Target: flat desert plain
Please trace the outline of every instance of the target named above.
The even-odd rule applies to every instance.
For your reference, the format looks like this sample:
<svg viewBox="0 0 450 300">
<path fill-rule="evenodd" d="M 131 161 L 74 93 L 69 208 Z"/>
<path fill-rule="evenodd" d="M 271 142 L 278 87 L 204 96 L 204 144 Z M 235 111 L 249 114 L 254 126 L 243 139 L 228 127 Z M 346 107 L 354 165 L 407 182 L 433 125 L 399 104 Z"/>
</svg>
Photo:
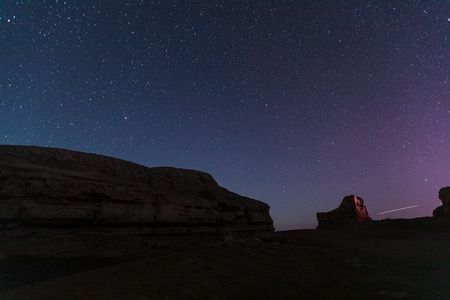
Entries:
<svg viewBox="0 0 450 300">
<path fill-rule="evenodd" d="M 276 232 L 273 240 L 267 241 L 235 239 L 222 245 L 188 248 L 157 249 L 145 257 L 100 258 L 88 257 L 61 258 L 11 257 L 0 259 L 0 300 L 45 299 L 131 299 L 135 300 L 154 299 L 450 299 L 450 218 L 436 222 L 430 218 L 421 219 L 377 221 L 349 226 L 334 230 L 300 230 Z"/>
</svg>

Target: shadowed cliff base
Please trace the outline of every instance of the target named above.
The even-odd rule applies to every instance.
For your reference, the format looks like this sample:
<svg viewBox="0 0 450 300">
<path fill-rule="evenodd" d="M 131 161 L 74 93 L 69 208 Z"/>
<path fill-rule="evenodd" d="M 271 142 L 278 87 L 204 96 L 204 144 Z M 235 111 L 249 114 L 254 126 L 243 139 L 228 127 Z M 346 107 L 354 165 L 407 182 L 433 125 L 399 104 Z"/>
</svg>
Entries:
<svg viewBox="0 0 450 300">
<path fill-rule="evenodd" d="M 0 259 L 2 270 L 9 270 L 1 274 L 0 299 L 207 299 L 425 299 L 446 299 L 450 297 L 449 275 L 450 261 L 449 219 L 422 218 L 411 220 L 387 220 L 349 225 L 336 230 L 300 230 L 276 232 L 272 241 L 236 239 L 229 241 L 226 246 L 175 249 L 171 248 L 161 249 L 146 257 L 130 257 L 126 259 L 66 258 L 12 258 Z"/>
</svg>

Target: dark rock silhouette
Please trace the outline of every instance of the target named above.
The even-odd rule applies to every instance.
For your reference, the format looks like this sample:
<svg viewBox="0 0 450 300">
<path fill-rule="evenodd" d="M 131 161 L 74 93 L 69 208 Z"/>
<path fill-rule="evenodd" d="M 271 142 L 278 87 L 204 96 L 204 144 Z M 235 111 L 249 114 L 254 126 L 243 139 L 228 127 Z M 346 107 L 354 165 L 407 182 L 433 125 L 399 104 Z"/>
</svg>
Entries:
<svg viewBox="0 0 450 300">
<path fill-rule="evenodd" d="M 335 227 L 339 225 L 372 220 L 367 211 L 366 207 L 362 198 L 355 195 L 351 195 L 343 198 L 341 203 L 338 208 L 328 212 L 319 212 L 316 214 L 318 222 L 317 229 L 322 229 L 331 228 Z"/>
<path fill-rule="evenodd" d="M 29 146 L 2 146 L 0 148 L 0 235 L 8 239 L 9 246 L 5 246 L 5 238 L 0 244 L 0 254 L 32 254 L 36 251 L 43 255 L 79 255 L 100 244 L 110 248 L 114 240 L 116 252 L 144 251 L 148 247 L 179 242 L 195 234 L 203 240 L 207 236 L 221 236 L 233 234 L 262 236 L 269 235 L 274 231 L 273 222 L 269 214 L 269 206 L 262 202 L 238 195 L 219 186 L 212 176 L 204 172 L 166 167 L 150 168 L 115 158 L 60 149 Z M 27 249 L 10 249 L 16 243 L 20 244 L 20 239 L 29 236 L 40 245 Z M 58 242 L 63 241 L 72 245 L 73 249 Z M 193 239 L 187 239 L 187 243 L 193 243 Z M 99 256 L 105 254 L 97 251 Z"/>
<path fill-rule="evenodd" d="M 433 211 L 433 215 L 434 217 L 445 216 L 450 216 L 450 186 L 442 188 L 439 191 L 439 198 L 442 202 L 442 205 L 438 207 Z"/>
</svg>

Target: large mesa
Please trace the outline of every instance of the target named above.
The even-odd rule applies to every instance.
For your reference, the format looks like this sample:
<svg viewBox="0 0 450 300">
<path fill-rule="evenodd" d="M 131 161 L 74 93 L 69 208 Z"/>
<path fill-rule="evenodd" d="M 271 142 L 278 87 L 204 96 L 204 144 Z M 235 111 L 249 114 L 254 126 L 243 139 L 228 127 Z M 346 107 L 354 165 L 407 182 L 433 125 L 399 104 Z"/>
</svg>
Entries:
<svg viewBox="0 0 450 300">
<path fill-rule="evenodd" d="M 269 214 L 269 206 L 263 202 L 244 197 L 220 187 L 210 174 L 198 171 L 166 167 L 150 168 L 123 160 L 99 155 L 60 149 L 29 146 L 12 146 L 0 145 L 0 252 L 4 255 L 22 254 L 63 255 L 73 255 L 77 251 L 90 251 L 97 246 L 110 245 L 114 241 L 117 252 L 143 252 L 148 248 L 165 243 L 177 243 L 188 237 L 217 237 L 232 233 L 251 236 L 267 236 L 274 231 L 273 222 Z M 14 245 L 32 245 L 34 240 L 35 245 L 28 250 L 15 248 Z M 75 245 L 80 242 L 84 245 L 82 249 Z M 76 248 L 64 247 L 67 243 Z"/>
</svg>

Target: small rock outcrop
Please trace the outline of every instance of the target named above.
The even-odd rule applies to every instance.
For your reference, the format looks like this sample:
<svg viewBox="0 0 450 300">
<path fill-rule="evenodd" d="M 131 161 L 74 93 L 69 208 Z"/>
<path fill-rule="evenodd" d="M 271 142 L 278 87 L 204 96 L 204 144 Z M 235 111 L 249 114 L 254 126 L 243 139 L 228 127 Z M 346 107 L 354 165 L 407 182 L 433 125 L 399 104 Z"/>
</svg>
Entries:
<svg viewBox="0 0 450 300">
<path fill-rule="evenodd" d="M 60 149 L 29 146 L 12 146 L 0 145 L 0 255 L 84 255 L 88 252 L 103 256 L 105 248 L 110 252 L 142 252 L 152 247 L 178 243 L 183 240 L 187 243 L 194 243 L 193 236 L 202 239 L 237 234 L 262 237 L 274 231 L 273 222 L 269 214 L 269 206 L 262 202 L 238 195 L 219 186 L 212 176 L 204 172 L 167 167 L 150 168 L 122 160 L 104 156 Z M 104 250 L 90 251 L 98 246 Z"/>
<path fill-rule="evenodd" d="M 328 212 L 319 212 L 316 214 L 318 222 L 317 229 L 322 229 L 331 228 L 335 227 L 339 225 L 372 220 L 367 211 L 366 207 L 362 198 L 355 195 L 351 195 L 343 198 L 341 203 L 338 208 Z"/>
<path fill-rule="evenodd" d="M 442 202 L 442 205 L 438 207 L 433 211 L 433 215 L 434 217 L 445 216 L 450 216 L 450 186 L 442 188 L 439 191 L 439 198 Z"/>
</svg>

